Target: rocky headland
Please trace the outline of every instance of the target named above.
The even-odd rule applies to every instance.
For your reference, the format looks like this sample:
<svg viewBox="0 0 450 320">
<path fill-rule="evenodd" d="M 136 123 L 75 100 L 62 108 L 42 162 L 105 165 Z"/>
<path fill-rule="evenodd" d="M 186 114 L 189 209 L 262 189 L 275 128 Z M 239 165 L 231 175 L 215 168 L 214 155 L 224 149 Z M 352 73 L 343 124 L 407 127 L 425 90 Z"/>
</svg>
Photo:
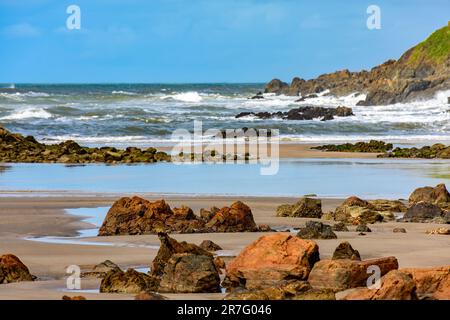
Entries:
<svg viewBox="0 0 450 320">
<path fill-rule="evenodd" d="M 352 72 L 348 70 L 344 70 L 322 75 L 314 79 L 306 80 L 296 76 L 289 84 L 275 78 L 265 86 L 265 93 L 283 94 L 293 96 L 306 96 L 329 90 L 329 94 L 337 96 L 345 96 L 356 92 L 366 94 L 366 98 L 357 104 L 362 105 L 384 105 L 430 98 L 438 91 L 450 89 L 450 21 L 449 24 L 432 33 L 427 39 L 406 51 L 398 60 L 389 60 L 367 71 Z"/>
</svg>

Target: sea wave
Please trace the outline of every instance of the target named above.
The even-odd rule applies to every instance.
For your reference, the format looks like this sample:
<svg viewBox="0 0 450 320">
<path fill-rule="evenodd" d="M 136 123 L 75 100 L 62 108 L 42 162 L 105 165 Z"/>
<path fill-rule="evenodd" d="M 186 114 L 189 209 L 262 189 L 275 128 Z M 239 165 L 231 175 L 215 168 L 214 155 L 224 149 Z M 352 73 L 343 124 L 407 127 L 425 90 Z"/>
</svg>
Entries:
<svg viewBox="0 0 450 320">
<path fill-rule="evenodd" d="M 159 98 L 163 100 L 170 99 L 186 102 L 199 102 L 203 100 L 203 99 L 198 92 L 194 91 L 189 91 L 191 92 L 186 92 L 173 94 L 171 95 L 166 95 Z"/>
<path fill-rule="evenodd" d="M 18 110 L 10 114 L 0 118 L 0 120 L 20 120 L 34 118 L 48 119 L 52 117 L 52 114 L 47 111 L 43 108 L 25 108 L 27 109 Z"/>
<path fill-rule="evenodd" d="M 111 92 L 111 94 L 116 95 L 137 95 L 137 93 L 133 92 L 118 90 L 117 91 L 115 90 Z"/>
</svg>

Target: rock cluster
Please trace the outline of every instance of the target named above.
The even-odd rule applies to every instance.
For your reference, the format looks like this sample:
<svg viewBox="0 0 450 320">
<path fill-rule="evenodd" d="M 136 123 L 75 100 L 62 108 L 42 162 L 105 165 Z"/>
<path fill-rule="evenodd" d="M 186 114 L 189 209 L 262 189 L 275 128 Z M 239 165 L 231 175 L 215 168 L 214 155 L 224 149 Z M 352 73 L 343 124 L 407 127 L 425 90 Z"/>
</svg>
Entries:
<svg viewBox="0 0 450 320">
<path fill-rule="evenodd" d="M 365 99 L 360 101 L 358 105 L 383 105 L 415 100 L 415 99 L 432 97 L 437 91 L 450 89 L 450 40 L 450 24 L 432 33 L 427 39 L 404 53 L 397 61 L 389 60 L 373 68 L 369 71 L 352 72 L 344 70 L 322 75 L 314 79 L 308 80 L 295 77 L 290 85 L 276 78 L 266 85 L 265 92 L 296 96 L 301 95 L 302 97 L 328 90 L 328 94 L 339 96 L 347 95 L 357 92 L 366 94 Z"/>
<path fill-rule="evenodd" d="M 234 232 L 257 231 L 263 230 L 255 224 L 251 210 L 248 206 L 238 200 L 229 207 L 225 207 L 217 210 L 213 208 L 214 212 L 203 210 L 200 216 L 195 215 L 189 207 L 184 206 L 172 209 L 164 200 L 159 200 L 152 202 L 136 196 L 131 198 L 124 197 L 115 202 L 108 212 L 99 231 L 99 236 L 120 235 L 149 234 L 157 233 L 162 231 L 180 233 Z"/>
<path fill-rule="evenodd" d="M 14 134 L 5 129 L 0 127 L 0 162 L 17 163 L 15 162 L 26 163 L 128 163 L 150 163 L 162 161 L 170 161 L 171 157 L 167 153 L 159 151 L 151 147 L 144 150 L 134 147 L 129 147 L 124 150 L 117 149 L 113 147 L 90 148 L 80 146 L 74 141 L 70 140 L 54 145 L 48 145 L 40 143 L 31 136 L 25 137 L 19 134 Z"/>
<path fill-rule="evenodd" d="M 351 152 L 374 153 L 384 153 L 390 150 L 392 150 L 393 146 L 391 143 L 386 143 L 382 141 L 372 140 L 369 142 L 358 142 L 354 144 L 350 143 L 341 144 L 339 145 L 333 144 L 323 145 L 310 148 L 320 150 L 331 152 Z"/>
<path fill-rule="evenodd" d="M 21 261 L 18 257 L 12 254 L 5 254 L 0 256 L 0 284 L 4 284 L 8 283 L 24 281 L 33 281 L 34 277 L 30 274 L 29 270 Z"/>
<path fill-rule="evenodd" d="M 401 221 L 408 222 L 423 222 L 446 223 L 450 223 L 450 194 L 447 190 L 445 184 L 440 184 L 435 187 L 424 187 L 414 190 L 409 199 L 410 206 Z"/>
<path fill-rule="evenodd" d="M 285 112 L 280 111 L 271 113 L 269 112 L 242 112 L 236 115 L 235 118 L 239 118 L 251 116 L 261 119 L 268 119 L 277 118 L 287 120 L 311 120 L 319 118 L 323 121 L 333 120 L 335 116 L 338 117 L 346 117 L 354 115 L 352 109 L 348 107 L 340 106 L 336 108 L 332 108 L 313 106 L 303 106 L 301 107 L 295 108 Z"/>
<path fill-rule="evenodd" d="M 212 254 L 196 245 L 185 242 L 179 242 L 164 233 L 158 235 L 161 242 L 160 248 L 152 263 L 150 274 L 140 273 L 133 269 L 129 269 L 125 272 L 117 268 L 110 270 L 102 280 L 100 288 L 100 292 L 120 293 L 131 293 L 140 294 L 139 299 L 152 299 L 156 298 L 150 293 L 156 291 L 170 293 L 193 293 L 220 292 L 220 283 L 219 270 Z"/>
<path fill-rule="evenodd" d="M 333 220 L 356 225 L 373 223 L 378 222 L 394 220 L 395 218 L 395 213 L 404 212 L 408 209 L 401 201 L 385 200 L 372 200 L 366 201 L 354 196 L 353 196 L 346 199 L 330 216 Z"/>
<path fill-rule="evenodd" d="M 260 238 L 248 246 L 233 260 L 227 265 L 225 278 L 222 284 L 229 293 L 224 299 L 229 300 L 279 300 L 283 299 L 316 300 L 333 300 L 337 298 L 348 300 L 402 300 L 425 299 L 449 299 L 450 285 L 450 267 L 398 269 L 398 260 L 394 257 L 385 257 L 366 260 L 361 260 L 359 253 L 347 242 L 341 243 L 336 249 L 331 260 L 319 260 L 319 254 L 317 246 L 313 241 L 307 241 L 288 234 L 270 234 Z M 367 287 L 375 284 L 370 277 L 374 273 L 370 271 L 375 266 L 379 268 L 381 279 L 381 285 L 379 289 Z"/>
<path fill-rule="evenodd" d="M 398 147 L 390 151 L 380 155 L 377 157 L 388 158 L 420 158 L 431 159 L 435 158 L 442 159 L 450 159 L 450 145 L 448 146 L 439 143 L 431 146 L 424 146 L 420 148 L 413 147 L 411 148 L 402 148 Z"/>
</svg>

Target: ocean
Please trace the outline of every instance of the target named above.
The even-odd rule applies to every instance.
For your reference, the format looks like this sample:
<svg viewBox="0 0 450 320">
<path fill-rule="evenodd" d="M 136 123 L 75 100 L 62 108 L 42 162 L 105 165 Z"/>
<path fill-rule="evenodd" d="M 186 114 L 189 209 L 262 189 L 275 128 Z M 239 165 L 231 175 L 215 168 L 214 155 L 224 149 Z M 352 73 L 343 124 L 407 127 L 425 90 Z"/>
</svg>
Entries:
<svg viewBox="0 0 450 320">
<path fill-rule="evenodd" d="M 450 106 L 447 102 L 450 91 L 440 92 L 432 100 L 384 106 L 355 106 L 358 101 L 364 99 L 364 95 L 354 94 L 338 98 L 322 93 L 317 97 L 300 103 L 294 101 L 299 97 L 265 95 L 265 99 L 255 100 L 247 99 L 259 91 L 263 91 L 264 84 L 219 84 L 26 84 L 4 85 L 0 92 L 0 125 L 11 131 L 34 136 L 41 142 L 54 143 L 72 139 L 83 145 L 94 146 L 110 145 L 119 147 L 130 146 L 155 146 L 173 143 L 172 132 L 181 128 L 193 131 L 193 120 L 201 120 L 204 130 L 211 128 L 224 129 L 233 129 L 245 127 L 279 129 L 282 142 L 291 143 L 355 142 L 362 140 L 378 139 L 401 144 L 428 144 L 436 142 L 450 143 Z M 330 121 L 294 121 L 274 119 L 263 120 L 250 117 L 235 119 L 236 114 L 246 111 L 285 111 L 302 105 L 343 106 L 352 107 L 355 115 Z"/>
</svg>

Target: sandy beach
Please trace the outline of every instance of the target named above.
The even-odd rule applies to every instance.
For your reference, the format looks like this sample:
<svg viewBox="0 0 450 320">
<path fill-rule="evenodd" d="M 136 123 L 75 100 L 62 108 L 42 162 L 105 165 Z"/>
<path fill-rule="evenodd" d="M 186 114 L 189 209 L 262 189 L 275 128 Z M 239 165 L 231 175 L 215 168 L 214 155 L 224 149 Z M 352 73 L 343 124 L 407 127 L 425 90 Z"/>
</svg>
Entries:
<svg viewBox="0 0 450 320">
<path fill-rule="evenodd" d="M 110 206 L 118 198 L 109 196 L 82 197 L 76 196 L 41 197 L 5 197 L 0 198 L 0 253 L 14 253 L 28 266 L 32 274 L 38 277 L 38 281 L 14 283 L 0 286 L 0 299 L 61 299 L 62 295 L 82 295 L 89 299 L 132 299 L 134 295 L 97 293 L 100 281 L 96 279 L 82 279 L 82 290 L 78 292 L 67 292 L 65 283 L 67 266 L 75 264 L 86 270 L 107 259 L 113 261 L 125 269 L 129 267 L 140 268 L 148 266 L 156 254 L 159 241 L 155 235 L 97 237 L 82 239 L 89 244 L 58 244 L 24 240 L 28 237 L 49 236 L 67 237 L 76 236 L 77 230 L 93 227 L 82 221 L 83 217 L 76 217 L 66 214 L 64 209 L 81 207 L 85 208 Z M 321 258 L 330 258 L 336 246 L 342 241 L 347 240 L 360 252 L 363 259 L 391 256 L 397 257 L 400 267 L 423 267 L 447 265 L 450 254 L 450 239 L 446 236 L 427 235 L 424 231 L 440 225 L 431 224 L 390 222 L 371 225 L 372 232 L 360 237 L 357 232 L 337 232 L 338 239 L 328 240 L 316 240 L 319 246 Z M 273 228 L 289 228 L 301 226 L 310 219 L 300 218 L 285 218 L 275 217 L 275 209 L 279 204 L 294 202 L 294 198 L 246 197 L 240 199 L 251 207 L 256 224 L 268 224 Z M 241 233 L 237 234 L 217 233 L 207 234 L 184 234 L 172 235 L 176 239 L 198 244 L 207 238 L 222 246 L 225 261 L 236 255 L 247 245 L 262 235 L 262 233 Z M 197 213 L 200 208 L 228 205 L 237 199 L 233 197 L 174 197 L 164 197 L 172 206 L 187 205 Z M 171 299 L 222 299 L 224 294 L 165 294 Z M 323 199 L 323 211 L 333 210 L 343 199 Z M 403 227 L 407 230 L 406 234 L 392 232 L 393 227 Z M 147 199 L 158 198 L 154 195 L 146 195 Z"/>
</svg>

